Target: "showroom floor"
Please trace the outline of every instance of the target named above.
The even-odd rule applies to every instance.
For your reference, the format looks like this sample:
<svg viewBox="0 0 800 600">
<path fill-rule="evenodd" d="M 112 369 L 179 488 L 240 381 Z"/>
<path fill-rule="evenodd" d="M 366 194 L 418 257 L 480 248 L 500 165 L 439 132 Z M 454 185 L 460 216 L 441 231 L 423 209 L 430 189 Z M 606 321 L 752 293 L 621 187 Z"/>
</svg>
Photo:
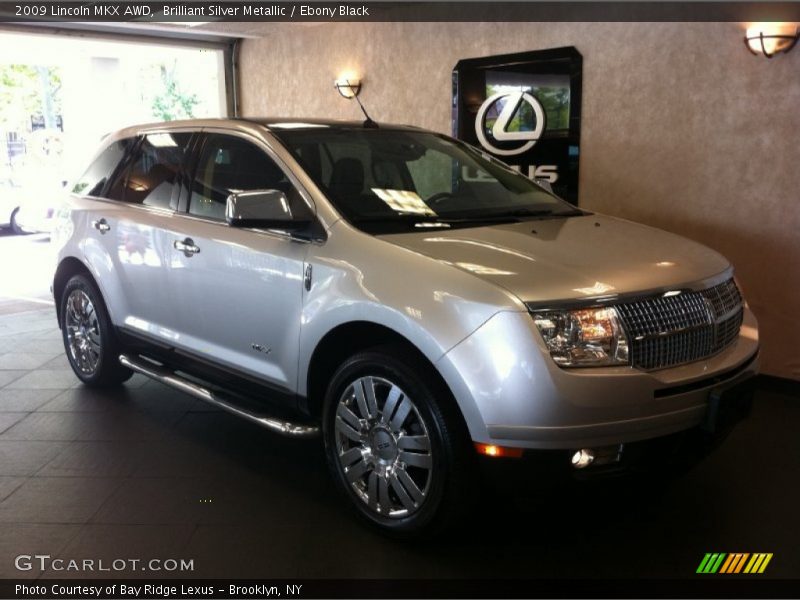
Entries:
<svg viewBox="0 0 800 600">
<path fill-rule="evenodd" d="M 159 558 L 194 559 L 194 573 L 175 573 L 187 577 L 338 577 L 456 578 L 469 577 L 691 577 L 705 552 L 773 552 L 766 577 L 796 576 L 800 457 L 796 424 L 800 418 L 799 398 L 777 385 L 759 392 L 752 417 L 740 426 L 718 452 L 697 469 L 658 493 L 618 484 L 577 488 L 533 500 L 489 500 L 474 520 L 450 539 L 424 544 L 403 544 L 381 538 L 353 521 L 336 496 L 327 475 L 319 443 L 280 438 L 154 382 L 135 376 L 120 391 L 98 392 L 82 387 L 69 369 L 42 278 L 29 289 L 9 282 L 9 256 L 31 256 L 30 264 L 45 268 L 42 239 L 0 237 L 0 406 L 0 577 L 34 577 L 40 573 L 15 571 L 13 558 L 20 554 L 47 554 L 68 559 Z M 45 572 L 44 576 L 82 576 L 86 574 Z"/>
</svg>

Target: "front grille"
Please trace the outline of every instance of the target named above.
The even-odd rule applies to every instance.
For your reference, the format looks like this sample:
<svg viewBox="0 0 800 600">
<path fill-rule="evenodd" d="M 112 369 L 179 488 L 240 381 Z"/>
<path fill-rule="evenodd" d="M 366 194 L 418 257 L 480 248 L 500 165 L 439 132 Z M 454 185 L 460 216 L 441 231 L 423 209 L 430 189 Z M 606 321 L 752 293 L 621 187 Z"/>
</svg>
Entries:
<svg viewBox="0 0 800 600">
<path fill-rule="evenodd" d="M 650 370 L 669 367 L 703 359 L 719 352 L 734 342 L 738 335 L 743 316 L 741 294 L 732 278 L 705 291 L 685 292 L 670 296 L 662 296 L 615 305 L 629 339 L 632 364 L 637 367 Z"/>
</svg>

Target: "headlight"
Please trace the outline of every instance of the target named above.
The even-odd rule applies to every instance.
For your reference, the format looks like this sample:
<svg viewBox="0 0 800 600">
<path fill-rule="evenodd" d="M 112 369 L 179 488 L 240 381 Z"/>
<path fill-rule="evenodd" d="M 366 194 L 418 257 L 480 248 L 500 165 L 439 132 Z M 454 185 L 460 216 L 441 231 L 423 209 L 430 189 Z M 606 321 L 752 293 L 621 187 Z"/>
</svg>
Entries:
<svg viewBox="0 0 800 600">
<path fill-rule="evenodd" d="M 532 316 L 554 361 L 562 367 L 605 366 L 629 364 L 628 340 L 620 323 L 617 311 L 613 308 L 592 308 L 590 309 L 533 312 Z"/>
</svg>

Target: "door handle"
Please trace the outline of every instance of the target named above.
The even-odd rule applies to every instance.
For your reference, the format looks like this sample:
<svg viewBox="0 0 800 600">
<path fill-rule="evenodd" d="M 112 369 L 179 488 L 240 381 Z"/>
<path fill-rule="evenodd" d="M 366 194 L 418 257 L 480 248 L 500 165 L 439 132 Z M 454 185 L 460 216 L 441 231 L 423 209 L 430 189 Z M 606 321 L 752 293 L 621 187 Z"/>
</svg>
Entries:
<svg viewBox="0 0 800 600">
<path fill-rule="evenodd" d="M 104 217 L 100 219 L 91 222 L 92 227 L 101 232 L 101 234 L 105 234 L 106 232 L 110 231 L 111 228 Z"/>
<path fill-rule="evenodd" d="M 191 256 L 200 252 L 200 248 L 194 244 L 193 240 L 188 237 L 181 241 L 178 240 L 174 241 L 173 245 L 176 250 L 183 252 L 186 257 L 191 257 Z"/>
</svg>

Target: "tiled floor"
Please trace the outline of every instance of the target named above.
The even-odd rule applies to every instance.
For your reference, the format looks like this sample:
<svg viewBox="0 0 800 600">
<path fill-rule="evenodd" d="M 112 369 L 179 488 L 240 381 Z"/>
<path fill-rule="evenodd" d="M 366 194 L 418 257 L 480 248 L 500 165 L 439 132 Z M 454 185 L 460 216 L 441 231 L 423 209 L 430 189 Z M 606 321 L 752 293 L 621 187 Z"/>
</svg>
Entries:
<svg viewBox="0 0 800 600">
<path fill-rule="evenodd" d="M 489 500 L 481 514 L 453 539 L 416 545 L 391 542 L 361 528 L 343 509 L 328 478 L 319 443 L 280 438 L 137 375 L 118 391 L 98 392 L 83 387 L 68 369 L 51 308 L 0 316 L 0 577 L 39 576 L 40 572 L 19 573 L 12 563 L 17 554 L 43 553 L 65 558 L 193 558 L 195 571 L 183 575 L 205 577 L 620 577 L 688 577 L 706 551 L 759 551 L 775 553 L 769 576 L 797 576 L 800 487 L 800 447 L 795 424 L 800 416 L 800 399 L 779 391 L 761 391 L 753 414 L 715 455 L 695 471 L 657 493 L 629 487 L 602 486 L 506 505 L 504 500 Z M 71 572 L 45 572 L 43 576 L 82 576 Z"/>
</svg>

